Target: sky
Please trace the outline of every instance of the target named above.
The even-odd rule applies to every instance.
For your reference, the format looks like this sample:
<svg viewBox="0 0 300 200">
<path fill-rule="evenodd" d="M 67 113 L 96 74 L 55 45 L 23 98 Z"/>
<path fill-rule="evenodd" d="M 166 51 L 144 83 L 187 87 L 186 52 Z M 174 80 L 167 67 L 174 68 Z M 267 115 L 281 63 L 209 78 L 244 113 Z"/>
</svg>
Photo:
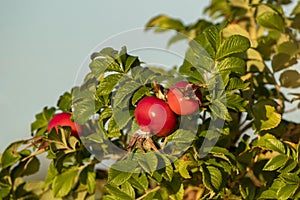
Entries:
<svg viewBox="0 0 300 200">
<path fill-rule="evenodd" d="M 158 14 L 165 14 L 182 20 L 185 24 L 194 22 L 197 18 L 203 18 L 203 10 L 210 0 L 191 1 L 175 0 L 142 0 L 118 1 L 114 0 L 108 1 L 90 0 L 86 1 L 72 0 L 54 1 L 36 0 L 0 0 L 0 132 L 0 153 L 4 150 L 8 144 L 14 141 L 30 138 L 30 123 L 34 121 L 35 114 L 40 113 L 45 106 L 55 106 L 59 96 L 77 84 L 79 76 L 84 72 L 88 71 L 88 57 L 93 50 L 112 45 L 125 45 L 134 49 L 134 53 L 143 55 L 147 59 L 151 59 L 153 54 L 159 52 L 139 52 L 139 46 L 145 45 L 135 35 L 140 33 L 147 21 Z M 169 65 L 170 60 L 174 61 L 172 55 L 168 54 L 162 62 L 161 57 L 153 61 Z M 147 39 L 154 37 L 149 41 L 156 45 L 166 45 L 157 43 L 162 40 L 154 38 L 159 36 L 148 35 Z"/>
<path fill-rule="evenodd" d="M 139 0 L 121 1 L 108 1 L 90 0 L 86 1 L 70 0 L 59 1 L 31 0 L 22 1 L 12 0 L 0 0 L 0 119 L 0 153 L 4 150 L 8 144 L 14 141 L 30 138 L 30 123 L 34 121 L 34 117 L 46 106 L 55 106 L 57 100 L 65 91 L 69 91 L 76 83 L 78 72 L 85 68 L 86 59 L 95 48 L 104 43 L 109 46 L 111 39 L 115 38 L 126 45 L 132 45 L 136 40 L 131 39 L 124 42 L 117 36 L 125 32 L 130 32 L 144 27 L 148 20 L 159 14 L 166 14 L 173 17 L 182 19 L 184 23 L 190 23 L 203 16 L 203 9 L 209 0 L 193 1 L 189 0 L 185 1 L 180 0 L 164 1 L 159 0 L 143 1 Z"/>
</svg>

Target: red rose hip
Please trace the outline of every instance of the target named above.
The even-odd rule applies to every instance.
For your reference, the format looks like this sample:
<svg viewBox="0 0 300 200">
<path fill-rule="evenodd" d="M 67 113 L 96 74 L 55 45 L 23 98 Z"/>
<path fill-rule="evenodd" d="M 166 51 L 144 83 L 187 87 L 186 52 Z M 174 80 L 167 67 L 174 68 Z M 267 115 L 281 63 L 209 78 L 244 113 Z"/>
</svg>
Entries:
<svg viewBox="0 0 300 200">
<path fill-rule="evenodd" d="M 172 133 L 176 125 L 176 116 L 172 111 L 166 102 L 162 100 L 155 97 L 146 97 L 141 100 L 138 103 L 134 113 L 135 114 L 135 118 L 142 131 L 146 132 L 150 132 L 159 137 L 166 136 Z"/>
<path fill-rule="evenodd" d="M 179 115 L 189 115 L 195 112 L 198 110 L 201 102 L 200 101 L 201 95 L 200 91 L 195 92 L 192 86 L 189 82 L 185 81 L 181 81 L 176 83 L 172 86 L 168 92 L 167 97 L 168 103 L 172 111 Z"/>
<path fill-rule="evenodd" d="M 75 122 L 71 120 L 71 113 L 67 113 L 65 112 L 63 113 L 55 114 L 50 121 L 47 128 L 48 132 L 50 132 L 54 127 L 56 131 L 58 134 L 58 129 L 59 125 L 60 127 L 67 126 L 71 128 L 71 135 L 76 137 L 79 138 L 79 137 L 82 132 L 82 127 L 78 124 Z"/>
</svg>

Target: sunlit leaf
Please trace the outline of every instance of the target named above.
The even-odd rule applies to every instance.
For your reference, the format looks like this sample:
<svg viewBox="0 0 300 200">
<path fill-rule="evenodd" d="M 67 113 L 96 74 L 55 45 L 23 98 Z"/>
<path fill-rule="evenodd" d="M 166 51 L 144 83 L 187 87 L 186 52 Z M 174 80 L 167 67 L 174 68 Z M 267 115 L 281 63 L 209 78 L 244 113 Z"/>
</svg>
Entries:
<svg viewBox="0 0 300 200">
<path fill-rule="evenodd" d="M 225 57 L 229 56 L 233 54 L 245 52 L 250 46 L 250 41 L 246 37 L 239 35 L 232 35 L 223 42 L 218 50 L 216 54 L 216 59 L 219 60 L 220 60 Z"/>
<path fill-rule="evenodd" d="M 264 27 L 268 29 L 275 30 L 277 30 L 283 33 L 285 32 L 285 28 L 283 19 L 282 18 L 279 14 L 271 12 L 264 12 L 263 14 L 259 15 L 256 19 L 259 24 Z"/>
</svg>

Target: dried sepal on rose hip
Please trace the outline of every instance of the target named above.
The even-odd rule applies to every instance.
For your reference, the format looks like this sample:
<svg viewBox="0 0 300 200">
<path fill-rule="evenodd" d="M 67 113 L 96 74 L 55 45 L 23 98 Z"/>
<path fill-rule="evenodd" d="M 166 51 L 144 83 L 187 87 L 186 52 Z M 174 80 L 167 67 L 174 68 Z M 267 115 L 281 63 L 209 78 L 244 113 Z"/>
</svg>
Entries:
<svg viewBox="0 0 300 200">
<path fill-rule="evenodd" d="M 151 145 L 152 149 L 157 150 L 157 149 L 152 140 L 150 136 L 154 135 L 158 137 L 162 137 L 170 135 L 174 130 L 176 126 L 177 122 L 176 115 L 172 111 L 167 103 L 163 100 L 153 96 L 148 96 L 150 97 L 145 97 L 139 101 L 134 112 L 135 118 L 140 129 L 136 132 L 130 142 L 129 146 L 130 150 L 135 144 L 137 142 L 138 147 L 143 150 L 143 146 L 144 142 L 145 142 Z"/>
<path fill-rule="evenodd" d="M 186 81 L 180 81 L 171 86 L 171 87 L 168 92 L 167 96 L 167 100 L 170 107 L 172 111 L 179 115 L 189 115 L 194 113 L 198 110 L 201 105 L 201 100 L 202 98 L 201 93 L 198 89 L 198 86 L 197 86 Z"/>
</svg>

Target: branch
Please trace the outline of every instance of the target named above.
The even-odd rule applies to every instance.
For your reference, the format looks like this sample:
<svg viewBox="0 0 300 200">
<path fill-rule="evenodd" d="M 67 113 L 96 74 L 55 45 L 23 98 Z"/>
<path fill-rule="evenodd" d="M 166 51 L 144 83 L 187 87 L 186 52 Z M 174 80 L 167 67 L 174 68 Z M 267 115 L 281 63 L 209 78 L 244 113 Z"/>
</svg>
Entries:
<svg viewBox="0 0 300 200">
<path fill-rule="evenodd" d="M 160 189 L 160 186 L 156 186 L 155 188 L 150 189 L 145 192 L 145 194 L 144 194 L 135 200 L 141 200 L 149 194 L 149 193 L 157 191 Z"/>
</svg>

